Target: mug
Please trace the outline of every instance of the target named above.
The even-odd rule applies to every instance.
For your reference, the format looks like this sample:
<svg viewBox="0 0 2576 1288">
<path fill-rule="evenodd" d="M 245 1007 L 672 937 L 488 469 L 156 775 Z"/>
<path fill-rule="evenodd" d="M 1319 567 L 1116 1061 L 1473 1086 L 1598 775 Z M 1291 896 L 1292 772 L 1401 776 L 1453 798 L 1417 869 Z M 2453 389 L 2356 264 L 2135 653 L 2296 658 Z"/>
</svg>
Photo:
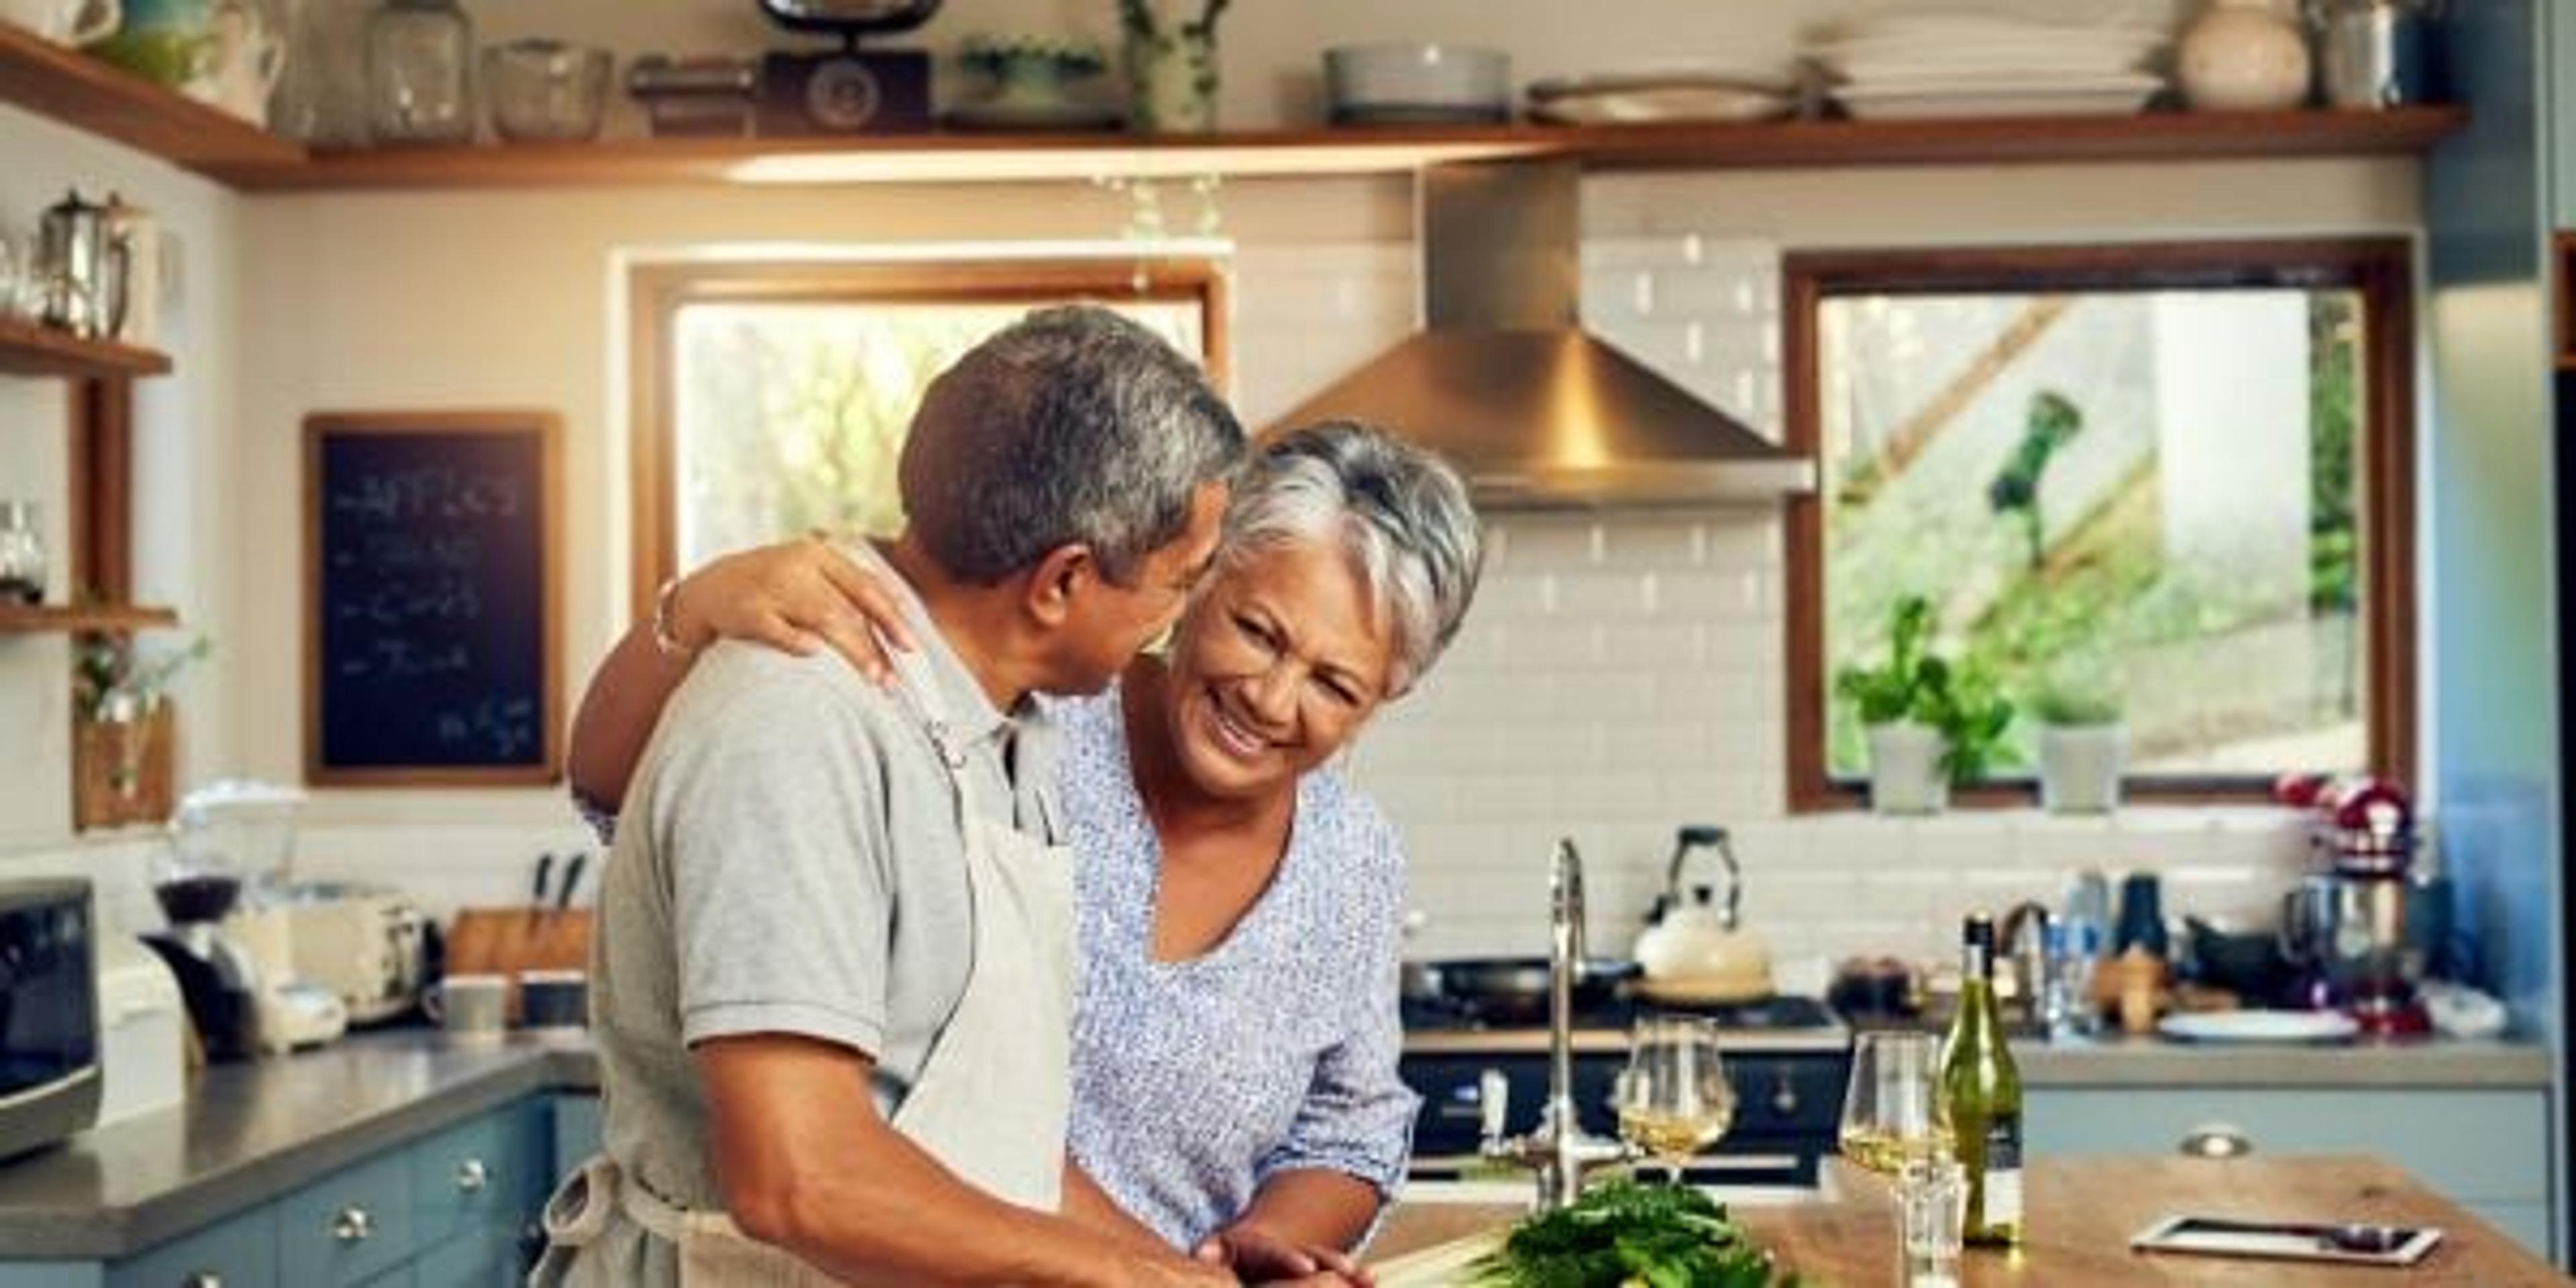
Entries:
<svg viewBox="0 0 2576 1288">
<path fill-rule="evenodd" d="M 441 1024 L 450 1038 L 475 1041 L 498 1041 L 505 1033 L 509 980 L 502 975 L 462 974 L 447 976 L 424 992 L 423 1006 L 430 1018 Z"/>
<path fill-rule="evenodd" d="M 0 0 L 0 21 L 23 28 L 50 42 L 77 47 L 104 39 L 117 31 L 124 18 L 118 0 Z"/>
<path fill-rule="evenodd" d="M 587 1025 L 587 977 L 585 972 L 568 970 L 531 970 L 518 975 L 522 1026 L 531 1029 L 578 1029 Z"/>
</svg>

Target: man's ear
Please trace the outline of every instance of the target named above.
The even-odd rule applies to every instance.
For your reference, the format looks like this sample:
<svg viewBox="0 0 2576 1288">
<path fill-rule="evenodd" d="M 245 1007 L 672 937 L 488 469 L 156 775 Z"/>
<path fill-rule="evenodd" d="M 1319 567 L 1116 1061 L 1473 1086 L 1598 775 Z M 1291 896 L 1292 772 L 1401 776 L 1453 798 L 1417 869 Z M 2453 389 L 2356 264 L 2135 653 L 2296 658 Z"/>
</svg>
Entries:
<svg viewBox="0 0 2576 1288">
<path fill-rule="evenodd" d="M 1037 623 L 1051 628 L 1063 625 L 1070 617 L 1075 596 L 1102 577 L 1102 571 L 1096 557 L 1087 545 L 1077 543 L 1057 547 L 1044 554 L 1028 575 L 1025 605 Z"/>
</svg>

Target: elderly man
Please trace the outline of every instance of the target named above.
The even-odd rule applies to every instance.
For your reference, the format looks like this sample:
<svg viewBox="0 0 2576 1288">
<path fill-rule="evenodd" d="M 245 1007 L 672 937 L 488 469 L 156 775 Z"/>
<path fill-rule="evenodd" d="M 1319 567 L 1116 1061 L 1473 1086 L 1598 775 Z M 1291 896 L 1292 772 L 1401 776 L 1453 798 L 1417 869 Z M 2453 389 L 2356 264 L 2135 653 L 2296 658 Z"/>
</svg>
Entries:
<svg viewBox="0 0 2576 1288">
<path fill-rule="evenodd" d="M 1231 1277 L 1056 1213 L 1090 1197 L 1062 1193 L 1073 978 L 1072 879 L 1052 790 L 1052 738 L 1028 700 L 1033 692 L 1096 692 L 1174 618 L 1214 552 L 1229 475 L 1246 452 L 1243 430 L 1190 362 L 1138 326 L 1096 308 L 1039 311 L 977 347 L 934 381 L 916 413 L 899 465 L 908 529 L 884 548 L 854 552 L 891 585 L 917 651 L 900 655 L 892 688 L 874 686 L 828 653 L 802 659 L 739 643 L 708 644 L 665 713 L 635 780 L 601 894 L 592 1002 L 603 1076 L 605 1149 L 556 1195 L 538 1281 L 590 1284 L 1225 1284 Z M 640 629 L 619 647 L 685 654 L 704 643 Z"/>
</svg>

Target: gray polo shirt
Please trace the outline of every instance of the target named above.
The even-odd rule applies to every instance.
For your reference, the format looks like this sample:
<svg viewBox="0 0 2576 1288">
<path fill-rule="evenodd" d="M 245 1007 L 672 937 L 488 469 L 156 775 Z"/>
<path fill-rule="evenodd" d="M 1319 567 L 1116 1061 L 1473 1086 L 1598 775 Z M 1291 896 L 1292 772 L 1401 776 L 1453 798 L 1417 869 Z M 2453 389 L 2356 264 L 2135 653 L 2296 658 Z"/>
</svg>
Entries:
<svg viewBox="0 0 2576 1288">
<path fill-rule="evenodd" d="M 706 651 L 667 707 L 630 790 L 602 887 L 592 962 L 592 1012 L 602 1069 L 605 1148 L 629 1176 L 682 1207 L 720 1207 L 710 1158 L 707 1111 L 687 1046 L 710 1038 L 757 1033 L 797 1033 L 873 1056 L 878 1109 L 891 1114 L 917 1075 L 935 1037 L 958 1003 L 970 968 L 972 910 L 956 796 L 911 700 L 876 688 L 829 651 L 807 659 L 727 642 Z M 1010 718 L 999 712 L 907 593 L 909 617 L 925 651 L 916 674 L 936 686 L 957 729 L 971 737 L 968 771 L 983 779 L 998 820 L 1059 840 L 1052 733 L 1028 701 Z M 621 1218 L 593 1250 L 612 1283 L 663 1283 L 675 1278 L 674 1257 Z M 900 589 L 882 560 L 869 560 Z"/>
</svg>

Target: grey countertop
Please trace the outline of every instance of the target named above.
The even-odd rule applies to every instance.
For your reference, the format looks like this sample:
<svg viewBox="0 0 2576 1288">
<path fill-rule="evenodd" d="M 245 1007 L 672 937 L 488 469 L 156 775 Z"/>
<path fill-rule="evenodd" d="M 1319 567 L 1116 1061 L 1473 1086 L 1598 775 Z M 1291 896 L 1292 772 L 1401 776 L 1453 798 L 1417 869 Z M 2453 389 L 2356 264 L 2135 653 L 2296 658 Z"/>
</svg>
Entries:
<svg viewBox="0 0 2576 1288">
<path fill-rule="evenodd" d="M 458 1045 L 429 1030 L 362 1035 L 302 1056 L 209 1068 L 181 1107 L 120 1122 L 0 1167 L 0 1249 L 14 1259 L 114 1260 L 273 1199 L 339 1169 L 533 1093 L 595 1088 L 597 1063 L 585 1037 L 517 1037 L 503 1045 Z M 2551 1074 L 2547 1052 L 2529 1043 L 2443 1041 L 2385 1046 L 2223 1048 L 2148 1041 L 2120 1041 L 2080 1045 L 2015 1044 L 2026 1085 L 2035 1088 L 2251 1087 L 2546 1088 Z M 1407 1050 L 1470 1054 L 1545 1050 L 1543 1030 L 1413 1035 Z M 1606 1031 L 1579 1034 L 1585 1050 L 1624 1050 L 1625 1034 Z"/>
<path fill-rule="evenodd" d="M 2546 1089 L 2552 1072 L 2546 1047 L 2525 1042 L 2453 1040 L 2301 1046 L 2188 1044 L 2150 1038 L 2060 1043 L 2015 1040 L 2012 1047 L 2026 1088 L 2193 1087 Z M 1464 1056 L 1545 1053 L 1549 1038 L 1544 1028 L 1415 1032 L 1406 1037 L 1407 1054 Z M 1617 1030 L 1579 1030 L 1573 1037 L 1580 1052 L 1625 1052 L 1628 1036 Z M 1768 1034 L 1755 1049 L 1781 1050 Z"/>
<path fill-rule="evenodd" d="M 0 1168 L 0 1255 L 17 1259 L 113 1260 L 260 1204 L 338 1169 L 535 1092 L 596 1086 L 596 1061 L 584 1038 L 514 1038 L 506 1044 L 460 1045 L 430 1030 L 410 1030 L 357 1036 L 311 1053 L 207 1068 L 182 1106 L 114 1123 Z"/>
</svg>

